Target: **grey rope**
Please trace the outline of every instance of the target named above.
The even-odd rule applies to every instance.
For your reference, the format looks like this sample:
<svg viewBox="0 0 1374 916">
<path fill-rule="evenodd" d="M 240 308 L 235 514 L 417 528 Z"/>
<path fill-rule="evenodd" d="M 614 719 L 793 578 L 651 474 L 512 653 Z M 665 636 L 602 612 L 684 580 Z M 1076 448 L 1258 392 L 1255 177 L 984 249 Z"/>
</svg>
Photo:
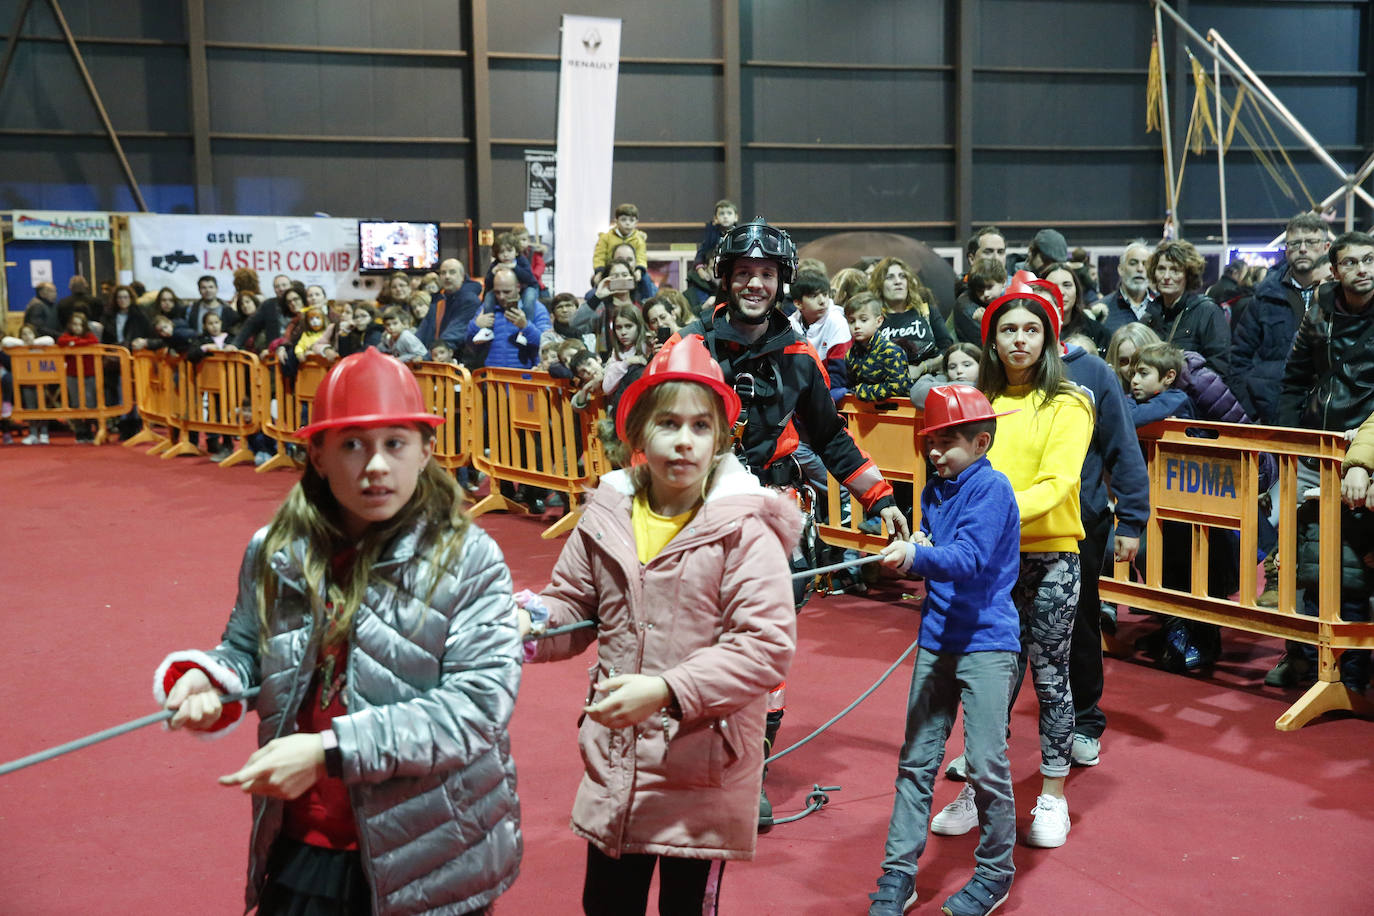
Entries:
<svg viewBox="0 0 1374 916">
<path fill-rule="evenodd" d="M 25 768 L 151 725 L 168 721 L 176 714 L 174 710 L 163 710 L 88 735 L 0 765 L 0 776 Z M 915 647 L 915 642 L 883 677 L 846 709 L 811 735 L 769 759 L 774 760 L 798 748 L 831 726 L 875 690 L 910 653 Z M 792 578 L 811 577 L 880 560 L 881 556 L 876 554 L 850 561 L 829 565 L 792 574 Z M 584 628 L 597 626 L 598 621 L 590 619 L 548 630 L 536 636 L 529 636 L 530 640 L 545 639 L 563 635 Z M 225 695 L 220 698 L 224 704 L 249 700 L 257 695 L 260 688 L 254 687 L 239 693 Z M 815 811 L 824 804 L 823 800 L 816 804 Z"/>
</svg>

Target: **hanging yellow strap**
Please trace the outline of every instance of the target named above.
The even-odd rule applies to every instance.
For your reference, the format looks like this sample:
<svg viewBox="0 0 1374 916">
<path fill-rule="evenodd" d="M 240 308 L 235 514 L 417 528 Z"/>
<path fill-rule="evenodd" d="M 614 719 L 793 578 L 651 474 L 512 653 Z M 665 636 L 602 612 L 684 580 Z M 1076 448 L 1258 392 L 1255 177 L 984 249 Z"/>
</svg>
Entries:
<svg viewBox="0 0 1374 916">
<path fill-rule="evenodd" d="M 1225 138 L 1224 152 L 1229 152 L 1236 129 L 1241 108 L 1246 96 L 1247 88 L 1243 84 L 1238 87 L 1234 103 L 1230 107 L 1223 97 L 1222 102 L 1223 108 L 1231 114 Z"/>
<path fill-rule="evenodd" d="M 1152 40 L 1148 68 L 1146 108 L 1146 132 L 1161 130 L 1161 113 L 1163 101 L 1162 76 L 1160 68 L 1158 43 L 1157 38 Z"/>
</svg>

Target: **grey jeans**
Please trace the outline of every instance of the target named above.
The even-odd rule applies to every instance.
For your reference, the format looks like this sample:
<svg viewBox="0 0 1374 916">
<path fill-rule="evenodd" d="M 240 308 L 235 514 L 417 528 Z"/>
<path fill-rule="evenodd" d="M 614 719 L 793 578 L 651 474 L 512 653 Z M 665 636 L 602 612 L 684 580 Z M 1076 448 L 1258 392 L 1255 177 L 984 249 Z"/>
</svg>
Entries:
<svg viewBox="0 0 1374 916">
<path fill-rule="evenodd" d="M 894 803 L 885 850 L 884 869 L 916 875 L 918 858 L 925 848 L 931 814 L 932 791 L 944 754 L 946 742 L 961 704 L 964 712 L 965 756 L 979 814 L 979 842 L 975 852 L 976 872 L 995 886 L 1009 884 L 1014 873 L 1012 853 L 1015 842 L 1015 808 L 1007 747 L 1009 699 L 1017 668 L 1017 654 L 1006 650 L 968 653 L 940 653 L 922 649 L 918 652 L 909 696 L 905 737 L 899 760 Z"/>
</svg>

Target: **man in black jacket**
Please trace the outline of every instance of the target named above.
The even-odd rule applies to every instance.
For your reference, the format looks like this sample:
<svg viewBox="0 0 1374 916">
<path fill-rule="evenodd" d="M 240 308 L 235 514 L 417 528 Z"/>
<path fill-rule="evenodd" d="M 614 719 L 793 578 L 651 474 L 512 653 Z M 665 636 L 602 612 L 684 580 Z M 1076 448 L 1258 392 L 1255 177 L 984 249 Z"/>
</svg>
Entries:
<svg viewBox="0 0 1374 916">
<path fill-rule="evenodd" d="M 1277 406 L 1280 384 L 1298 326 L 1314 298 L 1318 284 L 1316 278 L 1318 260 L 1327 250 L 1326 223 L 1315 214 L 1307 213 L 1290 220 L 1285 233 L 1285 261 L 1271 270 L 1254 291 L 1252 303 L 1236 318 L 1233 314 L 1232 337 L 1232 366 L 1240 382 L 1234 392 L 1247 414 L 1259 423 L 1271 425 L 1277 421 Z"/>
<path fill-rule="evenodd" d="M 1374 411 L 1374 301 L 1374 236 L 1361 232 L 1347 232 L 1331 242 L 1329 252 L 1338 282 L 1321 285 L 1301 321 L 1285 369 L 1278 400 L 1278 422 L 1284 426 L 1348 433 L 1359 427 Z M 1315 649 L 1305 644 L 1289 643 L 1287 654 L 1266 678 L 1266 685 L 1289 686 L 1315 667 Z M 1346 650 L 1340 657 L 1340 677 L 1347 687 L 1362 692 L 1369 680 L 1369 650 Z M 1299 499 L 1304 492 L 1319 485 L 1318 469 L 1304 461 L 1298 468 Z M 1367 601 L 1341 602 L 1342 620 L 1369 620 Z M 1314 617 L 1318 611 L 1315 596 L 1307 594 L 1299 611 Z"/>
</svg>

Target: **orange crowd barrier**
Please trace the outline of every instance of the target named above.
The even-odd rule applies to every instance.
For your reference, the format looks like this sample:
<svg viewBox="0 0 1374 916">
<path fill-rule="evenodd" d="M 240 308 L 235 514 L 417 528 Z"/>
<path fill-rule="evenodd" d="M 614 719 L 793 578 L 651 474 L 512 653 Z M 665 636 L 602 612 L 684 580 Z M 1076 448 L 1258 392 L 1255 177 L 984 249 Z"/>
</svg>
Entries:
<svg viewBox="0 0 1374 916">
<path fill-rule="evenodd" d="M 312 355 L 300 362 L 294 380 L 288 377 L 275 355 L 269 355 L 264 363 L 268 374 L 264 382 L 264 409 L 262 417 L 262 431 L 277 442 L 276 452 L 270 459 L 257 467 L 258 472 L 263 473 L 280 468 L 299 470 L 304 463 L 292 455 L 289 446 L 304 446 L 306 442 L 295 433 L 306 421 L 318 387 L 332 365 L 320 356 Z"/>
<path fill-rule="evenodd" d="M 119 346 L 96 344 L 76 347 L 27 347 L 7 348 L 15 392 L 12 417 L 17 421 L 52 420 L 64 421 L 95 420 L 95 444 L 103 444 L 108 438 L 105 420 L 129 413 L 135 406 L 131 355 L 128 350 Z"/>
<path fill-rule="evenodd" d="M 142 423 L 141 431 L 122 444 L 130 448 L 151 444 L 150 454 L 157 454 L 171 445 L 171 431 L 173 424 L 175 387 L 172 364 L 166 353 L 144 350 L 132 353 L 132 365 L 134 396 Z M 159 427 L 167 432 L 159 432 Z"/>
<path fill-rule="evenodd" d="M 1145 536 L 1146 558 L 1143 583 L 1130 581 L 1127 564 L 1117 564 L 1113 576 L 1101 578 L 1100 591 L 1104 601 L 1314 645 L 1319 659 L 1317 682 L 1275 722 L 1279 730 L 1296 730 L 1327 711 L 1348 710 L 1363 716 L 1374 714 L 1374 703 L 1342 686 L 1337 659 L 1344 650 L 1374 647 L 1374 624 L 1340 620 L 1340 468 L 1347 443 L 1339 433 L 1170 419 L 1140 430 L 1149 465 L 1151 513 Z M 1296 612 L 1298 465 L 1303 458 L 1316 463 L 1320 473 L 1318 616 L 1310 617 Z M 1257 533 L 1259 512 L 1258 456 L 1265 451 L 1277 457 L 1279 468 L 1279 566 L 1278 607 L 1266 608 L 1256 605 Z M 1208 562 L 1212 532 L 1229 529 L 1239 533 L 1239 592 L 1233 599 L 1207 596 Z M 1192 573 L 1188 592 L 1163 587 L 1162 522 L 1179 522 L 1190 528 Z M 1187 436 L 1187 430 L 1200 428 L 1216 432 L 1217 439 Z"/>
<path fill-rule="evenodd" d="M 435 362 L 415 362 L 410 367 L 419 382 L 427 410 L 446 419 L 435 431 L 433 458 L 442 466 L 451 471 L 469 464 L 473 441 L 472 419 L 475 414 L 472 403 L 475 393 L 471 375 L 465 367 Z"/>
<path fill-rule="evenodd" d="M 871 458 L 887 482 L 908 485 L 897 488 L 899 507 L 910 515 L 913 529 L 920 525 L 919 495 L 925 484 L 925 461 L 918 455 L 914 443 L 914 433 L 923 424 L 923 413 L 907 397 L 878 402 L 868 402 L 846 397 L 837 406 L 854 441 Z M 864 520 L 863 508 L 851 493 L 849 497 L 849 523 L 842 523 L 841 484 L 828 474 L 826 500 L 828 522 L 818 524 L 818 533 L 825 542 L 834 546 L 871 553 L 879 551 L 889 540 L 884 524 L 881 535 L 862 532 L 858 527 Z"/>
<path fill-rule="evenodd" d="M 542 534 L 543 538 L 554 538 L 574 528 L 587 494 L 609 466 L 596 433 L 596 424 L 605 414 L 596 403 L 584 410 L 575 410 L 571 403 L 573 391 L 544 372 L 501 368 L 481 368 L 472 374 L 473 392 L 469 414 L 474 417 L 471 453 L 473 466 L 490 477 L 490 494 L 471 509 L 474 517 L 496 509 L 525 512 L 527 508 L 501 494 L 501 483 L 549 489 L 566 495 L 568 512 Z"/>
<path fill-rule="evenodd" d="M 265 377 L 257 357 L 248 351 L 216 351 L 205 354 L 199 361 L 180 360 L 174 370 L 173 421 L 180 434 L 177 443 L 160 452 L 163 458 L 205 454 L 203 449 L 191 443 L 188 434 L 217 435 L 236 440 L 232 453 L 218 462 L 222 468 L 253 461 L 253 452 L 244 439 L 261 430 L 263 416 L 266 410 Z"/>
</svg>

